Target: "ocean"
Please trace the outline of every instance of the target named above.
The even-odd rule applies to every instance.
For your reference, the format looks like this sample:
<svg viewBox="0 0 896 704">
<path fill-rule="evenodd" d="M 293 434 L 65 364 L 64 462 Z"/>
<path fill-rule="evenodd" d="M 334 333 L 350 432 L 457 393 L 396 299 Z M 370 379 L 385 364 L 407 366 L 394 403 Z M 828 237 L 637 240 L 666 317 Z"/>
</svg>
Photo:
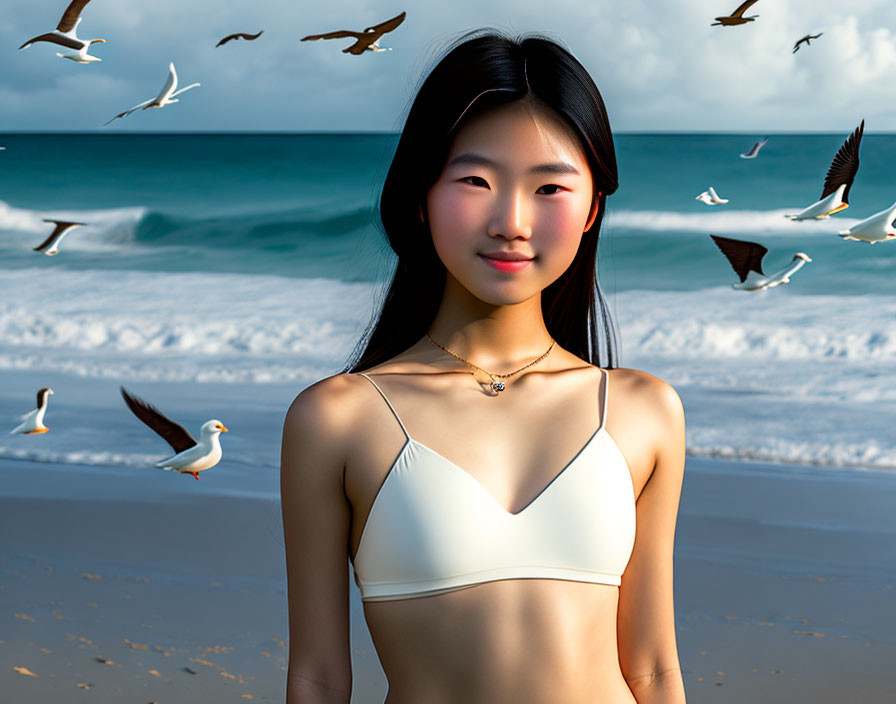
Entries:
<svg viewBox="0 0 896 704">
<path fill-rule="evenodd" d="M 201 422 L 216 416 L 232 429 L 222 440 L 224 459 L 215 472 L 222 492 L 276 492 L 280 428 L 288 403 L 304 386 L 341 369 L 372 313 L 395 262 L 376 223 L 375 204 L 398 136 L 389 134 L 144 135 L 12 134 L 0 140 L 0 269 L 0 426 L 15 427 L 41 385 L 55 388 L 45 420 L 52 432 L 37 436 L 0 436 L 0 457 L 77 465 L 83 471 L 138 471 L 169 454 L 167 445 L 129 415 L 117 393 L 120 383 L 196 433 Z M 896 135 L 865 134 L 849 209 L 824 221 L 793 222 L 784 217 L 818 200 L 830 159 L 848 134 L 774 135 L 753 161 L 737 158 L 763 135 L 616 135 L 620 188 L 608 201 L 598 256 L 601 287 L 609 302 L 620 337 L 620 366 L 643 369 L 673 384 L 685 402 L 689 455 L 827 467 L 896 470 L 896 242 L 872 244 L 842 240 L 836 233 L 896 201 Z M 759 241 L 767 247 L 765 273 L 783 268 L 798 250 L 813 258 L 787 284 L 761 293 L 732 290 L 736 277 L 709 234 Z M 49 233 L 48 217 L 88 222 L 67 235 L 57 256 L 47 257 L 31 250 Z M 708 207 L 694 198 L 711 184 L 730 203 Z"/>
</svg>

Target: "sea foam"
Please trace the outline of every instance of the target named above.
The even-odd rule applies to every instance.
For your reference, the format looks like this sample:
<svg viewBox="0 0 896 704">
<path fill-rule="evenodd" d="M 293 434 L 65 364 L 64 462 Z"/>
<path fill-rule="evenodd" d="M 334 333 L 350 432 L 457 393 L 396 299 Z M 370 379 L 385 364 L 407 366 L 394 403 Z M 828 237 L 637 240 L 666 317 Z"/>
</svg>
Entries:
<svg viewBox="0 0 896 704">
<path fill-rule="evenodd" d="M 606 221 L 608 227 L 634 230 L 742 234 L 794 234 L 804 232 L 816 234 L 835 234 L 856 224 L 860 220 L 838 216 L 825 219 L 794 221 L 785 216 L 799 212 L 804 207 L 797 207 L 764 211 L 727 209 L 724 205 L 706 207 L 705 212 L 685 212 L 634 210 L 608 211 Z"/>
<path fill-rule="evenodd" d="M 326 279 L 303 279 L 235 274 L 159 273 L 112 271 L 27 270 L 0 272 L 3 287 L 18 294 L 0 302 L 0 368 L 17 369 L 51 368 L 87 376 L 205 381 L 275 381 L 283 375 L 294 378 L 304 371 L 339 365 L 370 316 L 378 285 L 340 282 Z"/>
</svg>

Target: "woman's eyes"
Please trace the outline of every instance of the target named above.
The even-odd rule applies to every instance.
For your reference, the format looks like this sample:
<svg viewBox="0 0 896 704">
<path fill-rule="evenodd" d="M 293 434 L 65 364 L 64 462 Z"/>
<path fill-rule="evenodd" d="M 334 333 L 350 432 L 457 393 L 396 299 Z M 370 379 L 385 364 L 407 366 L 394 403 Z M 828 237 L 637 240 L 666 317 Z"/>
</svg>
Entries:
<svg viewBox="0 0 896 704">
<path fill-rule="evenodd" d="M 468 182 L 472 185 L 479 185 L 488 187 L 488 183 L 483 178 L 476 176 L 469 176 L 459 179 L 462 181 Z M 538 191 L 542 191 L 542 189 L 555 189 L 548 193 L 544 193 L 544 195 L 553 195 L 563 190 L 563 187 L 556 184 L 547 184 L 538 188 Z"/>
</svg>

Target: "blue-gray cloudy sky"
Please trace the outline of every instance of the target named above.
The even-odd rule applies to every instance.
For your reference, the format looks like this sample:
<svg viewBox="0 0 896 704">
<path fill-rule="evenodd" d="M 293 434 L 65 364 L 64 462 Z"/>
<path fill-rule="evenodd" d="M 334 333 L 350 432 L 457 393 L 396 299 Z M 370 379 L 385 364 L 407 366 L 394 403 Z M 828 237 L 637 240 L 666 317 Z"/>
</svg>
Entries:
<svg viewBox="0 0 896 704">
<path fill-rule="evenodd" d="M 397 131 L 420 78 L 447 43 L 466 30 L 487 25 L 517 33 L 539 30 L 561 40 L 588 68 L 604 96 L 615 131 L 850 131 L 865 117 L 868 132 L 896 131 L 896 4 L 891 0 L 760 0 L 746 13 L 761 15 L 755 22 L 739 27 L 710 27 L 713 17 L 731 12 L 740 0 L 460 0 L 410 3 L 391 0 L 331 0 L 319 3 L 273 0 L 216 3 L 209 0 L 92 0 L 85 9 L 78 36 L 108 40 L 91 48 L 103 61 L 82 66 L 55 56 L 54 45 L 38 44 L 18 52 L 16 48 L 28 38 L 56 27 L 67 0 L 10 0 L 0 21 L 0 131 L 42 130 L 173 131 Z M 350 40 L 299 42 L 300 36 L 339 29 L 362 29 L 406 10 L 407 21 L 379 43 L 394 50 L 357 56 L 340 53 Z M 181 85 L 198 81 L 203 84 L 163 110 L 139 111 L 104 128 L 101 124 L 119 112 L 156 95 L 164 82 L 169 61 L 175 62 Z M 256 42 L 236 41 L 215 49 L 218 38 L 235 31 L 257 32 L 265 30 Z M 793 42 L 809 32 L 825 34 L 793 55 Z"/>
</svg>

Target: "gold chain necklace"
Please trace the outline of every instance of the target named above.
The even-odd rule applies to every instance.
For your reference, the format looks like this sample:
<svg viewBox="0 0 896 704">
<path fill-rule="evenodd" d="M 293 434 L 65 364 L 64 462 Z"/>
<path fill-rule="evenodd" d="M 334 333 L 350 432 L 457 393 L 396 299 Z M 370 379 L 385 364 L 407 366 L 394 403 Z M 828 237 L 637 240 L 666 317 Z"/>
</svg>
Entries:
<svg viewBox="0 0 896 704">
<path fill-rule="evenodd" d="M 494 374 L 476 365 L 453 352 L 437 342 L 427 333 L 426 334 L 428 339 L 443 350 L 463 362 L 488 375 L 491 379 L 491 388 L 498 394 L 506 388 L 506 384 L 498 379 L 508 378 L 535 364 L 545 358 L 555 345 L 556 341 L 554 339 L 549 347 L 541 356 L 516 370 L 512 372 L 503 374 Z"/>
</svg>

